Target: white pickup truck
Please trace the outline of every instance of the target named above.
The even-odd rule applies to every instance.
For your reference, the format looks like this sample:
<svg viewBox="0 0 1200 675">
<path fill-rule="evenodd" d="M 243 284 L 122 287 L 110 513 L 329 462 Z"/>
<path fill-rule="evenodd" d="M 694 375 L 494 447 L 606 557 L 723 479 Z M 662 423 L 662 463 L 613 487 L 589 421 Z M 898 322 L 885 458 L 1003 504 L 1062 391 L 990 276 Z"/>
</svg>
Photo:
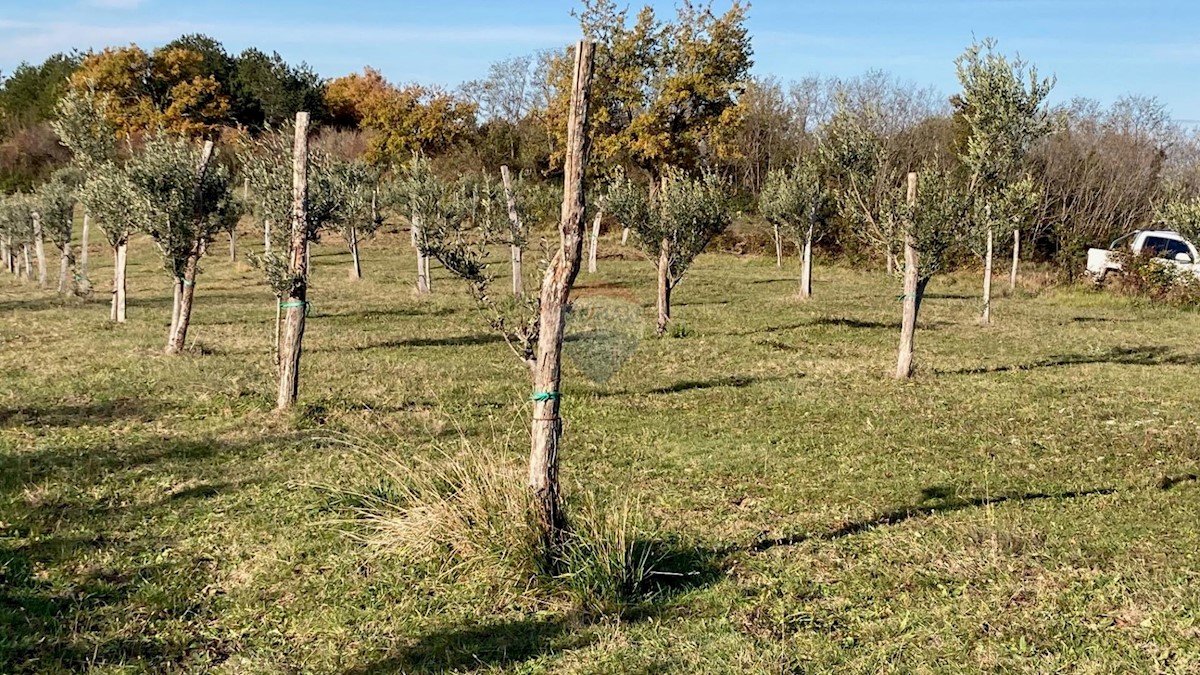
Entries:
<svg viewBox="0 0 1200 675">
<path fill-rule="evenodd" d="M 1113 252 L 1117 249 L 1122 248 L 1135 254 L 1140 254 L 1144 251 L 1151 252 L 1164 264 L 1173 265 L 1182 272 L 1189 272 L 1200 278 L 1200 257 L 1194 245 L 1177 232 L 1168 230 L 1138 230 L 1123 236 L 1112 242 L 1109 249 L 1090 248 L 1087 255 L 1087 271 L 1097 281 L 1101 281 L 1109 271 L 1120 270 L 1120 264 Z"/>
</svg>

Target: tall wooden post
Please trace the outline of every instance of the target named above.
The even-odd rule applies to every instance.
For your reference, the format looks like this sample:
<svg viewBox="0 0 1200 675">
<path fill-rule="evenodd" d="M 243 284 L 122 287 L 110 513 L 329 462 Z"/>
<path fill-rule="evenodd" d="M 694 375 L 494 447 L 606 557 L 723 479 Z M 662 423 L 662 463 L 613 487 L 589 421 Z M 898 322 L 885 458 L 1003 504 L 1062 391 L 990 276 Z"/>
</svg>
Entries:
<svg viewBox="0 0 1200 675">
<path fill-rule="evenodd" d="M 77 288 L 77 293 L 82 296 L 91 296 L 91 290 L 89 272 L 89 247 L 90 225 L 90 214 L 85 211 L 83 218 L 80 248 L 80 253 L 78 263 L 78 272 L 79 278 Z"/>
<path fill-rule="evenodd" d="M 815 203 L 811 205 L 808 227 L 806 233 L 803 253 L 800 296 L 803 299 L 809 299 L 812 295 L 812 257 L 813 255 L 812 244 L 815 226 L 817 205 Z"/>
<path fill-rule="evenodd" d="M 510 256 L 512 280 L 512 291 L 514 296 L 519 297 L 524 296 L 522 264 L 523 252 L 520 244 L 524 237 L 524 229 L 520 219 L 508 165 L 502 165 L 500 169 L 510 227 Z"/>
<path fill-rule="evenodd" d="M 431 287 L 428 268 L 428 257 L 423 250 L 424 242 L 422 230 L 423 226 L 422 217 L 414 213 L 411 218 L 413 242 L 416 248 L 417 276 L 417 291 L 420 296 L 431 292 Z"/>
<path fill-rule="evenodd" d="M 598 240 L 603 217 L 603 203 L 601 202 L 595 216 L 593 223 L 591 232 L 588 259 L 588 272 L 593 274 L 598 271 Z"/>
<path fill-rule="evenodd" d="M 69 236 L 63 243 L 60 250 L 60 271 L 58 289 L 58 294 L 66 294 L 69 287 L 72 258 L 71 242 Z"/>
<path fill-rule="evenodd" d="M 48 275 L 44 244 L 44 236 L 40 214 L 35 211 L 32 215 L 34 246 L 38 270 L 38 285 L 43 288 L 47 286 L 48 280 Z"/>
<path fill-rule="evenodd" d="M 987 325 L 991 323 L 991 301 L 992 295 L 991 290 L 992 282 L 993 260 L 993 241 L 994 237 L 992 228 L 989 225 L 986 236 L 986 248 L 984 268 L 983 291 L 983 306 L 980 321 L 982 324 Z M 989 210 L 989 220 L 990 218 L 990 208 Z"/>
<path fill-rule="evenodd" d="M 1015 291 L 1017 286 L 1018 272 L 1020 249 L 1020 234 L 1019 229 L 1013 229 L 1013 245 L 1012 262 L 1010 274 L 1010 291 Z"/>
<path fill-rule="evenodd" d="M 913 229 L 915 225 L 911 220 L 906 224 L 904 238 L 904 257 L 905 263 L 902 301 L 903 305 L 902 323 L 897 365 L 895 375 L 896 379 L 908 379 L 912 376 L 913 370 L 915 331 L 919 301 L 919 262 Z M 907 174 L 907 202 L 910 208 L 914 207 L 916 202 L 917 175 L 914 171 Z"/>
<path fill-rule="evenodd" d="M 533 369 L 533 404 L 529 482 L 535 501 L 535 519 L 550 558 L 554 559 L 561 543 L 565 522 L 559 499 L 558 456 L 562 426 L 560 415 L 560 389 L 561 361 L 567 302 L 581 262 L 586 202 L 584 181 L 591 141 L 587 132 L 594 57 L 594 43 L 580 40 L 575 47 L 575 64 L 568 122 L 563 198 L 560 223 L 560 247 L 547 268 L 541 289 L 537 354 Z"/>
<path fill-rule="evenodd" d="M 112 295 L 111 320 L 118 323 L 124 323 L 126 319 L 126 279 L 128 242 L 123 241 L 114 248 L 114 277 Z"/>
<path fill-rule="evenodd" d="M 773 234 L 777 263 L 777 268 L 781 268 L 783 259 L 783 243 L 780 223 L 776 222 L 773 225 Z"/>
<path fill-rule="evenodd" d="M 277 410 L 291 409 L 298 397 L 299 375 L 302 343 L 307 305 L 307 266 L 308 220 L 307 208 L 309 112 L 297 112 L 296 117 L 293 156 L 293 205 L 289 251 L 289 267 L 293 283 L 280 307 L 286 310 L 280 349 L 280 375 L 277 400 Z"/>
</svg>

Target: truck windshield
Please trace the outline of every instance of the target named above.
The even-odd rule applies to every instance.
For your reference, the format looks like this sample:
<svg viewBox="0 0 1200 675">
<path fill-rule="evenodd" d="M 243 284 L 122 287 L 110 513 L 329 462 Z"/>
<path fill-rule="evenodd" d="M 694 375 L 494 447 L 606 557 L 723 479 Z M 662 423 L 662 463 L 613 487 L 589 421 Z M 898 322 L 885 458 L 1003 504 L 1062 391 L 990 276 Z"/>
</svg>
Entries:
<svg viewBox="0 0 1200 675">
<path fill-rule="evenodd" d="M 1142 250 L 1156 257 L 1168 259 L 1174 259 L 1178 253 L 1182 253 L 1187 254 L 1190 260 L 1191 254 L 1188 246 L 1182 241 L 1160 237 L 1149 236 L 1144 241 Z"/>
</svg>

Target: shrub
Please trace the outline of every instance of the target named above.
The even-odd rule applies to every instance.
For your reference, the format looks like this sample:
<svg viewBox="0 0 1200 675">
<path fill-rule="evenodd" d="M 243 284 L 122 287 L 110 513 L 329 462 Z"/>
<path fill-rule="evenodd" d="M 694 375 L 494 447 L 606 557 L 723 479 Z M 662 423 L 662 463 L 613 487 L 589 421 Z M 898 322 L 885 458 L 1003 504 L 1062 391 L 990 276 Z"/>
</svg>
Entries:
<svg viewBox="0 0 1200 675">
<path fill-rule="evenodd" d="M 1156 301 L 1179 306 L 1193 306 L 1200 305 L 1200 280 L 1192 273 L 1181 270 L 1174 265 L 1155 256 L 1150 252 L 1135 253 L 1124 251 L 1116 253 L 1116 260 L 1120 266 L 1120 271 L 1114 275 L 1113 287 L 1121 293 L 1132 296 L 1149 298 Z"/>
</svg>

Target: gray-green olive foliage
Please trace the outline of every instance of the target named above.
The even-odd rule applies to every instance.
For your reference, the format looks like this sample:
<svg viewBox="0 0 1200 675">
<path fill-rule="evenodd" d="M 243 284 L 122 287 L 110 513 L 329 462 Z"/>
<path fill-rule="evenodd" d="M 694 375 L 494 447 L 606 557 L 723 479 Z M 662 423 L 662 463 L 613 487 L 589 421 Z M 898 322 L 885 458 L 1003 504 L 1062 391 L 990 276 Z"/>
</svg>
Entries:
<svg viewBox="0 0 1200 675">
<path fill-rule="evenodd" d="M 960 158 L 969 175 L 969 191 L 973 198 L 974 223 L 976 235 L 972 237 L 977 249 L 983 232 L 1008 220 L 1023 217 L 1016 212 L 1020 208 L 1031 210 L 1037 199 L 1031 181 L 1022 181 L 1025 157 L 1033 142 L 1051 131 L 1052 123 L 1046 107 L 1046 99 L 1055 82 L 1053 78 L 1039 79 L 1037 68 L 1018 59 L 1012 61 L 996 51 L 996 40 L 988 39 L 971 45 L 955 62 L 962 91 L 952 101 L 969 134 L 960 152 Z"/>
<path fill-rule="evenodd" d="M 790 169 L 773 169 L 769 172 L 759 199 L 759 212 L 769 221 L 802 236 L 810 224 L 818 221 L 828 199 L 828 193 L 824 186 L 818 165 L 814 161 L 808 160 L 797 163 Z"/>
<path fill-rule="evenodd" d="M 455 181 L 447 181 L 435 174 L 428 159 L 422 156 L 414 156 L 390 188 L 389 195 L 396 207 L 422 223 L 417 230 L 417 246 L 424 253 L 435 258 L 450 272 L 466 282 L 480 309 L 484 312 L 491 327 L 502 336 L 515 355 L 528 365 L 534 359 L 538 333 L 538 312 L 541 298 L 536 293 L 517 299 L 506 293 L 491 294 L 491 286 L 496 277 L 490 268 L 490 248 L 497 243 L 510 244 L 513 240 L 503 189 L 499 182 L 489 177 L 468 176 Z"/>
<path fill-rule="evenodd" d="M 198 175 L 201 147 L 197 142 L 158 131 L 148 138 L 143 149 L 135 154 L 126 165 L 129 180 L 145 208 L 141 229 L 155 241 L 162 255 L 165 268 L 176 278 L 182 278 L 188 256 L 198 256 L 217 233 L 228 229 L 230 221 L 240 217 L 238 205 L 233 193 L 233 183 L 229 167 L 214 155 L 202 177 Z"/>
<path fill-rule="evenodd" d="M 637 184 L 621 172 L 612 182 L 606 199 L 606 208 L 618 222 L 631 229 L 644 252 L 658 264 L 663 240 L 668 241 L 668 284 L 672 288 L 678 284 L 693 261 L 707 246 L 710 241 L 728 227 L 732 219 L 725 184 L 714 174 L 707 174 L 696 180 L 676 171 L 670 171 L 667 175 L 653 203 L 644 185 Z"/>
</svg>

